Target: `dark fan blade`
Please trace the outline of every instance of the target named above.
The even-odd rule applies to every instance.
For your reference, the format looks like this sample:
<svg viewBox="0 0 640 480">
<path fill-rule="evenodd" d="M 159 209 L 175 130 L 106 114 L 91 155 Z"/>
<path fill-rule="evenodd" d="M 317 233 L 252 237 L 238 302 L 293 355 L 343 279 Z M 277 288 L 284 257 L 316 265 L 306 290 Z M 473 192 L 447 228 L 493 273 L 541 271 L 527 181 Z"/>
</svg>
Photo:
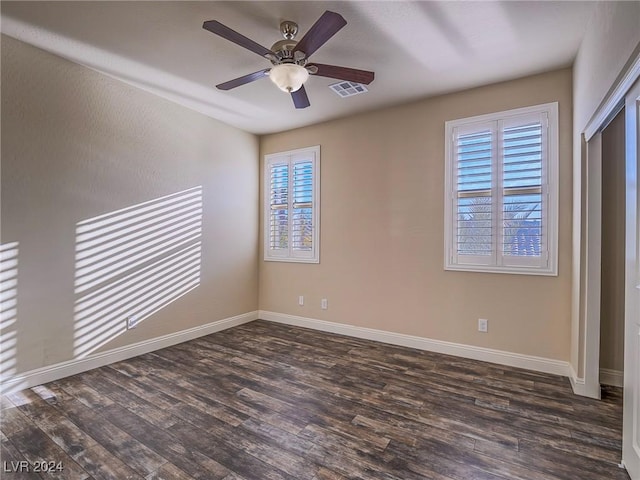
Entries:
<svg viewBox="0 0 640 480">
<path fill-rule="evenodd" d="M 215 20 L 204 21 L 203 28 L 228 40 L 264 57 L 267 55 L 274 55 L 274 52 L 262 46 L 257 43 Z"/>
<path fill-rule="evenodd" d="M 325 43 L 342 28 L 347 24 L 346 20 L 340 15 L 334 12 L 329 11 L 325 11 L 323 15 L 319 18 L 311 28 L 297 44 L 293 51 L 301 51 L 305 53 L 307 58 Z"/>
<path fill-rule="evenodd" d="M 268 75 L 270 69 L 268 68 L 263 70 L 246 75 L 223 83 L 216 85 L 217 88 L 223 90 L 229 90 L 236 87 L 255 81 Z"/>
<path fill-rule="evenodd" d="M 304 87 L 303 85 L 299 90 L 291 93 L 292 98 L 296 109 L 300 109 L 305 108 L 310 106 L 310 103 Z"/>
<path fill-rule="evenodd" d="M 331 65 L 319 64 L 314 63 L 310 65 L 317 67 L 317 71 L 314 75 L 350 81 L 362 84 L 370 84 L 374 79 L 374 72 L 350 68 Z"/>
</svg>

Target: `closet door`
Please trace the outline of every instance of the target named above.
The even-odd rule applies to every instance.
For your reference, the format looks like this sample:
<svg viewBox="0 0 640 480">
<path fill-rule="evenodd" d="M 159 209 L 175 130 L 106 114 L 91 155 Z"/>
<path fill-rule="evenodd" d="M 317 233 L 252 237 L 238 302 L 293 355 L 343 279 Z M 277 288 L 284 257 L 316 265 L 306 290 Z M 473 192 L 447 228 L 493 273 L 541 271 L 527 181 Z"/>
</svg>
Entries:
<svg viewBox="0 0 640 480">
<path fill-rule="evenodd" d="M 625 349 L 623 443 L 623 461 L 632 480 L 640 480 L 640 229 L 640 201 L 638 185 L 638 176 L 640 156 L 640 81 L 637 81 L 626 97 L 626 193 L 625 286 Z"/>
</svg>

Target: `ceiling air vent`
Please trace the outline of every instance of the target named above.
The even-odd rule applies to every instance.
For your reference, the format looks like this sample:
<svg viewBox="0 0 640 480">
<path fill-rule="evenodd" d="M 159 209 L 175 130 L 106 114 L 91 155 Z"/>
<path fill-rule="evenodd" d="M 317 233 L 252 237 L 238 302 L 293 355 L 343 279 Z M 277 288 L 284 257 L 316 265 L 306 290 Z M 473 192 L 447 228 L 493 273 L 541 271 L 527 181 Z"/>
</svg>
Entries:
<svg viewBox="0 0 640 480">
<path fill-rule="evenodd" d="M 343 81 L 330 85 L 328 87 L 341 97 L 348 97 L 356 95 L 367 92 L 369 90 L 363 85 L 358 83 L 347 81 Z"/>
</svg>

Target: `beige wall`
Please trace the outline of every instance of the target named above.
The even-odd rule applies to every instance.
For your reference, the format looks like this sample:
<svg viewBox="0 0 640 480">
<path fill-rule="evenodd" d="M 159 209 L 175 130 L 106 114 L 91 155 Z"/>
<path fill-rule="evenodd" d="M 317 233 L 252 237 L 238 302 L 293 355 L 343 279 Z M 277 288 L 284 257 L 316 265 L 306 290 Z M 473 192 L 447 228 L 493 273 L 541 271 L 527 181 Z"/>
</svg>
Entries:
<svg viewBox="0 0 640 480">
<path fill-rule="evenodd" d="M 598 107 L 614 84 L 624 67 L 640 44 L 640 2 L 632 1 L 616 1 L 614 2 L 597 2 L 594 8 L 594 12 L 589 22 L 574 65 L 574 128 L 579 132 L 583 131 Z"/>
<path fill-rule="evenodd" d="M 17 355 L 6 360 L 4 374 L 18 373 L 74 358 L 74 306 L 80 296 L 74 293 L 76 223 L 193 187 L 203 187 L 202 246 L 199 286 L 140 324 L 136 329 L 118 335 L 100 348 L 104 350 L 175 332 L 257 309 L 258 139 L 251 135 L 3 35 L 2 40 L 2 221 L 1 244 L 19 242 L 16 322 L 6 327 L 2 340 L 16 337 Z"/>
<path fill-rule="evenodd" d="M 624 311 L 625 291 L 624 287 L 625 277 L 625 118 L 623 109 L 602 133 L 602 264 L 601 309 L 600 368 L 623 371 L 624 365 Z"/>
<path fill-rule="evenodd" d="M 260 309 L 436 339 L 562 360 L 569 360 L 570 331 L 571 187 L 572 71 L 565 69 L 557 71 L 444 96 L 260 138 L 261 155 L 319 144 L 321 148 L 321 228 L 320 265 L 260 262 Z M 553 101 L 559 101 L 560 141 L 560 196 L 559 277 L 453 272 L 443 270 L 444 122 L 449 120 Z M 477 333 L 477 318 L 489 318 L 489 334 Z M 328 298 L 329 310 L 320 310 L 320 298 Z M 305 305 L 301 308 L 297 303 L 298 295 L 305 295 Z M 374 85 L 368 95 L 376 95 Z"/>
</svg>

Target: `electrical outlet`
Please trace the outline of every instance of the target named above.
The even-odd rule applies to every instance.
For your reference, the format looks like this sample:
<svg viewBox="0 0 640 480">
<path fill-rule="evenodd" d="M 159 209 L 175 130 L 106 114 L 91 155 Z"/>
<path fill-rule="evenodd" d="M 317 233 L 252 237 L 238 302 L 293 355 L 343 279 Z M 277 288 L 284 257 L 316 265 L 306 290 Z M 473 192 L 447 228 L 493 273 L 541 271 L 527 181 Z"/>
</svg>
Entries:
<svg viewBox="0 0 640 480">
<path fill-rule="evenodd" d="M 139 320 L 137 316 L 138 315 L 130 315 L 127 319 L 127 329 L 132 329 L 136 327 Z"/>
<path fill-rule="evenodd" d="M 483 333 L 487 333 L 488 331 L 488 320 L 486 319 L 478 319 L 478 331 Z"/>
<path fill-rule="evenodd" d="M 298 301 L 299 306 L 303 306 L 304 304 L 304 296 L 302 295 L 300 295 Z"/>
<path fill-rule="evenodd" d="M 321 309 L 325 310 L 328 309 L 328 300 L 325 298 L 321 300 Z"/>
</svg>

